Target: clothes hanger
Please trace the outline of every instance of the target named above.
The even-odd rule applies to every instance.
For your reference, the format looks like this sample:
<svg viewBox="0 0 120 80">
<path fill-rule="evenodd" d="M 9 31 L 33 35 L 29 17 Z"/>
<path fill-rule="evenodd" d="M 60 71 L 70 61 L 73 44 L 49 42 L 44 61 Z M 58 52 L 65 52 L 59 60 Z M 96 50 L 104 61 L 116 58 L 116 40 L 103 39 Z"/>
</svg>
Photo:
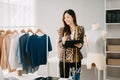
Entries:
<svg viewBox="0 0 120 80">
<path fill-rule="evenodd" d="M 5 30 L 0 30 L 0 34 L 4 34 L 5 32 Z"/>
<path fill-rule="evenodd" d="M 33 34 L 35 33 L 30 29 L 28 29 L 27 31 L 29 34 L 29 32 Z"/>
<path fill-rule="evenodd" d="M 41 29 L 37 29 L 35 33 L 35 34 L 40 33 L 45 34 Z"/>
<path fill-rule="evenodd" d="M 5 34 L 12 34 L 12 31 L 11 30 L 7 30 Z"/>
<path fill-rule="evenodd" d="M 18 32 L 19 31 L 15 30 L 14 29 L 13 34 L 18 34 Z"/>
<path fill-rule="evenodd" d="M 23 29 L 22 28 L 21 33 L 24 33 L 27 32 Z"/>
<path fill-rule="evenodd" d="M 5 30 L 0 30 L 0 32 L 5 32 Z"/>
</svg>

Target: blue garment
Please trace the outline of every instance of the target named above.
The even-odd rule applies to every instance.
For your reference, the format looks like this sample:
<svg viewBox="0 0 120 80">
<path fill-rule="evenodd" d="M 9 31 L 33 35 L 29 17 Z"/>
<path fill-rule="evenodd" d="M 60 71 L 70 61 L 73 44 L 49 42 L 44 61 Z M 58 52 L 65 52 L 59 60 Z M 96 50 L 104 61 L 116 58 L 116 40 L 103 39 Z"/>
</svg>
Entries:
<svg viewBox="0 0 120 80">
<path fill-rule="evenodd" d="M 19 64 L 22 64 L 23 68 L 24 67 L 28 65 L 28 61 L 27 63 L 26 58 L 27 54 L 26 56 L 26 51 L 25 51 L 27 39 L 29 38 L 29 34 L 26 34 L 22 35 L 19 39 L 19 45 L 20 51 L 19 56 L 20 54 L 20 58 L 19 61 L 20 59 Z"/>
<path fill-rule="evenodd" d="M 21 64 L 23 68 L 23 73 L 27 73 L 26 74 L 30 72 L 31 73 L 33 73 L 38 70 L 38 67 L 32 68 L 31 63 L 30 54 L 29 56 L 26 52 L 26 45 L 29 38 L 30 37 L 29 34 L 26 34 L 22 35 L 19 39 L 20 53 L 20 59 L 19 64 Z"/>
<path fill-rule="evenodd" d="M 34 67 L 48 63 L 47 62 L 47 55 L 48 51 L 51 51 L 52 49 L 51 40 L 50 42 L 50 37 L 45 34 L 41 36 L 35 35 L 31 35 L 26 46 L 26 51 L 28 55 L 29 53 L 30 57 L 31 55 L 32 67 Z M 47 44 L 48 42 L 48 46 Z"/>
</svg>

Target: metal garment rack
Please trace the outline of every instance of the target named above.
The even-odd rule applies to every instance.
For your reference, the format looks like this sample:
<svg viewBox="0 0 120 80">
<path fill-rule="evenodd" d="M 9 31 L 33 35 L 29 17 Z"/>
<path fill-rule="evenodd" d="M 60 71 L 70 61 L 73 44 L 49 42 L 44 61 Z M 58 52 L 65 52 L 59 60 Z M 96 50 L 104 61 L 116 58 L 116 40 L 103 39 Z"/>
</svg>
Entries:
<svg viewBox="0 0 120 80">
<path fill-rule="evenodd" d="M 0 26 L 0 28 L 4 29 L 5 28 L 9 28 L 7 29 L 14 28 L 27 28 L 36 27 L 38 26 Z"/>
<path fill-rule="evenodd" d="M 40 29 L 39 27 L 35 26 L 0 26 L 0 30 L 13 30 L 17 29 L 15 30 L 20 29 L 18 30 L 27 29 L 27 30 L 30 29 L 37 29 L 35 30 Z M 48 55 L 49 57 L 48 52 L 48 36 L 47 34 L 46 41 L 46 47 L 47 53 L 46 51 L 47 55 L 47 61 L 46 66 L 47 78 L 49 75 L 49 70 L 48 66 L 49 68 L 48 61 Z M 45 33 L 44 32 L 44 34 L 45 34 Z"/>
</svg>

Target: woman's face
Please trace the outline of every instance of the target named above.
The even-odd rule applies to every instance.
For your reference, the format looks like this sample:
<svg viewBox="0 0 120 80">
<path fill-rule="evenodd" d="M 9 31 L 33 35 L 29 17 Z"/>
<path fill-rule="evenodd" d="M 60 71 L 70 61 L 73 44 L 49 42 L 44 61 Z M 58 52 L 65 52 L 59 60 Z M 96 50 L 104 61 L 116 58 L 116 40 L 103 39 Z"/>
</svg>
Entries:
<svg viewBox="0 0 120 80">
<path fill-rule="evenodd" d="M 67 13 L 65 13 L 64 17 L 64 21 L 65 21 L 67 25 L 73 24 L 73 20 L 72 16 Z"/>
</svg>

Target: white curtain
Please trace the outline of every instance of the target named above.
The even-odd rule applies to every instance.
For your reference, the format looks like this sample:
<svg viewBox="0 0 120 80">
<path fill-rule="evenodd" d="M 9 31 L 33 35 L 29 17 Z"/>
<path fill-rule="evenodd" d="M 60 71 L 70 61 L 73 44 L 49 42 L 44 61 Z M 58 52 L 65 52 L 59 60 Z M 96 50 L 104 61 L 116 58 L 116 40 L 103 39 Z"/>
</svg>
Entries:
<svg viewBox="0 0 120 80">
<path fill-rule="evenodd" d="M 34 13 L 35 15 L 34 6 L 34 0 L 0 0 L 0 26 L 34 26 L 35 21 L 35 17 Z"/>
</svg>

